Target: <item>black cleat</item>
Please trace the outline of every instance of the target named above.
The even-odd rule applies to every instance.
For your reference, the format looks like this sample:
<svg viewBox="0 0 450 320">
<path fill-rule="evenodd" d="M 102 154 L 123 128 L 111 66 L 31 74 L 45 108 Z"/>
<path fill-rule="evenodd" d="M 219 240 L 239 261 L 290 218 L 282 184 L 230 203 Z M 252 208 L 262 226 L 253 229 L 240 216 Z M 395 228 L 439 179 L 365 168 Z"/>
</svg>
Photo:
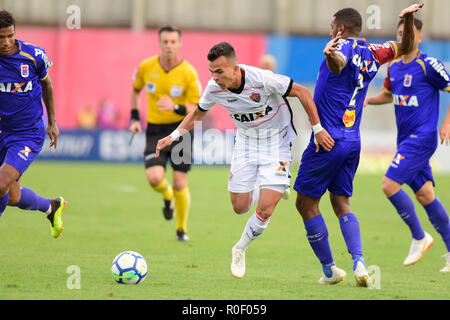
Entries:
<svg viewBox="0 0 450 320">
<path fill-rule="evenodd" d="M 173 218 L 174 210 L 174 203 L 173 199 L 171 200 L 164 200 L 163 214 L 166 220 L 170 220 Z"/>
<path fill-rule="evenodd" d="M 189 238 L 185 232 L 182 229 L 178 229 L 176 232 L 178 242 L 179 241 L 188 241 L 189 239 Z"/>
</svg>

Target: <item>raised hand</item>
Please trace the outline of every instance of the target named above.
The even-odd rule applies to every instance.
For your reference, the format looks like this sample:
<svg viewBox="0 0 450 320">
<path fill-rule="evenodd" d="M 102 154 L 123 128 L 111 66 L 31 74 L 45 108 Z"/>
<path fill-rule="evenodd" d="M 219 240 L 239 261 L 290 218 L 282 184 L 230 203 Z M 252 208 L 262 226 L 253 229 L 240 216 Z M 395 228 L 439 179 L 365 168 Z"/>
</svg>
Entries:
<svg viewBox="0 0 450 320">
<path fill-rule="evenodd" d="M 416 12 L 421 9 L 424 5 L 424 3 L 420 3 L 418 4 L 414 4 L 402 10 L 400 14 L 399 13 L 399 18 L 403 18 L 407 15 Z"/>
<path fill-rule="evenodd" d="M 341 40 L 342 35 L 340 31 L 339 31 L 336 36 L 336 37 L 329 41 L 326 46 L 323 52 L 326 56 L 328 56 L 332 54 L 333 52 L 337 50 L 337 48 L 336 48 L 339 43 L 340 38 Z"/>
</svg>

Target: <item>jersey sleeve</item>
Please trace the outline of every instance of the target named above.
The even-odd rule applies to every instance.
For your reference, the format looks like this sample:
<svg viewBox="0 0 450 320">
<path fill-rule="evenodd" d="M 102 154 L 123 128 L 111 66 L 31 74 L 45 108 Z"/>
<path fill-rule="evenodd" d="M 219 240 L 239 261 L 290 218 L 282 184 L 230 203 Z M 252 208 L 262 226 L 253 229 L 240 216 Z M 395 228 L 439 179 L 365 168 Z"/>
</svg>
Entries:
<svg viewBox="0 0 450 320">
<path fill-rule="evenodd" d="M 199 103 L 199 98 L 201 94 L 201 85 L 196 72 L 193 68 L 192 71 L 190 75 L 187 80 L 188 81 L 186 95 L 186 103 L 197 104 Z"/>
<path fill-rule="evenodd" d="M 139 67 L 135 70 L 132 78 L 133 82 L 133 88 L 139 91 L 144 87 L 145 83 L 142 75 L 143 75 L 143 71 L 144 67 L 142 63 L 141 63 Z"/>
<path fill-rule="evenodd" d="M 392 91 L 390 79 L 390 65 L 387 69 L 387 73 L 386 77 L 382 86 L 383 91 L 384 91 L 389 94 L 392 94 Z"/>
<path fill-rule="evenodd" d="M 265 89 L 270 93 L 278 95 L 285 97 L 289 95 L 293 84 L 293 80 L 285 75 L 276 74 L 269 70 L 263 70 L 263 80 Z"/>
<path fill-rule="evenodd" d="M 53 64 L 48 57 L 44 49 L 40 48 L 35 48 L 35 58 L 37 70 L 37 75 L 38 73 L 39 80 L 44 80 L 47 78 L 49 69 L 50 69 Z"/>
<path fill-rule="evenodd" d="M 378 61 L 380 65 L 382 65 L 386 63 L 391 61 L 396 58 L 398 54 L 398 50 L 397 45 L 394 41 L 388 41 L 381 44 L 368 44 L 367 48 L 372 52 L 374 59 Z"/>
<path fill-rule="evenodd" d="M 432 85 L 438 89 L 443 91 L 450 92 L 450 76 L 442 62 L 435 58 L 429 57 L 425 58 L 426 77 L 427 81 Z"/>
<path fill-rule="evenodd" d="M 198 107 L 200 110 L 205 112 L 211 109 L 216 103 L 212 98 L 210 87 L 208 84 L 207 86 L 205 89 L 205 90 L 201 96 L 199 102 Z"/>
<path fill-rule="evenodd" d="M 351 40 L 343 39 L 339 39 L 339 43 L 336 47 L 337 51 L 336 49 L 335 53 L 338 54 L 343 57 L 345 61 L 345 65 L 347 65 L 347 62 L 352 58 L 353 52 L 353 48 L 354 42 L 353 44 Z"/>
</svg>

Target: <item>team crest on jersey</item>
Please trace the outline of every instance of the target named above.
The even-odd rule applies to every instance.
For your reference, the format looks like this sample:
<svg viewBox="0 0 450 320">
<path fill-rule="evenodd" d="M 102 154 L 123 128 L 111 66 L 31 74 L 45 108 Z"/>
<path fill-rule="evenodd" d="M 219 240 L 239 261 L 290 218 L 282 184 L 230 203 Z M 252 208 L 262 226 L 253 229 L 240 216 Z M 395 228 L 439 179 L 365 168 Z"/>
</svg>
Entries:
<svg viewBox="0 0 450 320">
<path fill-rule="evenodd" d="M 403 83 L 404 87 L 411 87 L 412 79 L 412 75 L 410 74 L 406 74 L 404 78 L 404 82 Z"/>
<path fill-rule="evenodd" d="M 182 87 L 178 86 L 172 86 L 170 92 L 171 96 L 174 98 L 180 97 L 182 93 L 183 89 Z"/>
<path fill-rule="evenodd" d="M 355 113 L 356 110 L 349 110 L 347 109 L 342 119 L 345 126 L 347 127 L 351 127 L 354 125 L 355 121 L 356 118 Z"/>
<path fill-rule="evenodd" d="M 155 93 L 156 88 L 156 84 L 152 82 L 147 82 L 146 85 L 147 91 L 151 93 Z"/>
<path fill-rule="evenodd" d="M 253 100 L 253 101 L 258 103 L 259 101 L 260 103 L 261 97 L 259 93 L 252 93 L 251 97 L 250 95 L 251 100 Z"/>
<path fill-rule="evenodd" d="M 20 68 L 21 74 L 21 76 L 25 78 L 29 76 L 29 65 L 25 64 L 21 64 Z"/>
</svg>

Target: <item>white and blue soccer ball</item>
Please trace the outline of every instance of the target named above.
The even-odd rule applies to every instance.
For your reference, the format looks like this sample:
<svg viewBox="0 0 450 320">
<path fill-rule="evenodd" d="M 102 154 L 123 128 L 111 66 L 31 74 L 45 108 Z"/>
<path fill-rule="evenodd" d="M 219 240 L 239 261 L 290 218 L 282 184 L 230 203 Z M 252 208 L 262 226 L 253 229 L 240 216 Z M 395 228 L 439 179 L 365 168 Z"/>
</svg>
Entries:
<svg viewBox="0 0 450 320">
<path fill-rule="evenodd" d="M 111 268 L 113 279 L 117 282 L 123 284 L 138 284 L 143 282 L 147 275 L 148 269 L 146 261 L 142 255 L 136 252 L 132 251 L 124 251 L 116 256 L 113 261 Z"/>
</svg>

